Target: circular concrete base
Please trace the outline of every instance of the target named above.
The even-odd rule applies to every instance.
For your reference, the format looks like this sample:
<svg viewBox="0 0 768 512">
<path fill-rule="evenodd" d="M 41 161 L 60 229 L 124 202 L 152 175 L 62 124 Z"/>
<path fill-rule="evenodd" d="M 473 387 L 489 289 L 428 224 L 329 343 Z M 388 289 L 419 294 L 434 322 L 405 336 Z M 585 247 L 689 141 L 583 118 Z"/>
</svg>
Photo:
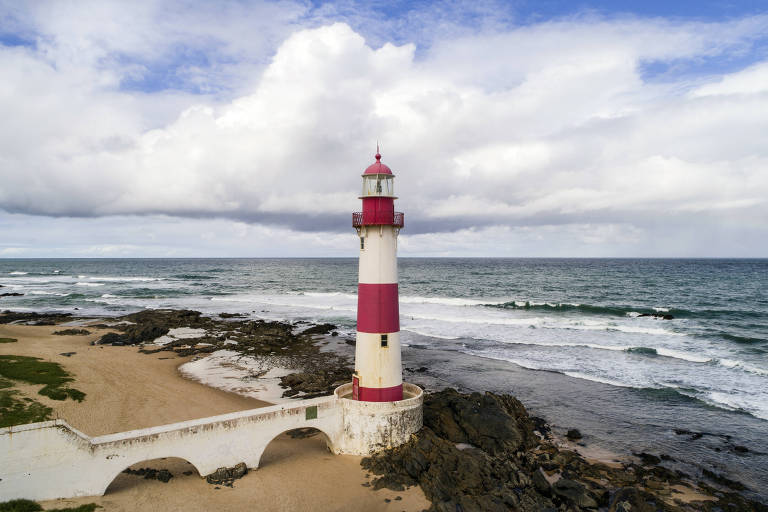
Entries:
<svg viewBox="0 0 768 512">
<path fill-rule="evenodd" d="M 343 432 L 339 441 L 334 448 L 335 453 L 366 455 L 403 444 L 423 426 L 423 390 L 417 386 L 409 383 L 403 383 L 404 400 L 388 402 L 368 402 L 352 400 L 352 384 L 348 383 L 338 387 L 334 392 L 342 404 L 343 418 Z"/>
</svg>

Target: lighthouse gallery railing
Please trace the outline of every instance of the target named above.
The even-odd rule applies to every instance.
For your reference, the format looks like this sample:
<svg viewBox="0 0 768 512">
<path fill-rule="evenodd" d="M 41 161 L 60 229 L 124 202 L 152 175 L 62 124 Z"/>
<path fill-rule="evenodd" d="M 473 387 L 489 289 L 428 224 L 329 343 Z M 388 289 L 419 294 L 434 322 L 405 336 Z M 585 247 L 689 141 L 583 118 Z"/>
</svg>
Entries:
<svg viewBox="0 0 768 512">
<path fill-rule="evenodd" d="M 394 214 L 392 222 L 382 223 L 377 222 L 376 224 L 392 225 L 401 229 L 404 225 L 404 212 L 394 212 Z M 352 220 L 353 227 L 358 228 L 363 226 L 363 212 L 354 212 Z"/>
</svg>

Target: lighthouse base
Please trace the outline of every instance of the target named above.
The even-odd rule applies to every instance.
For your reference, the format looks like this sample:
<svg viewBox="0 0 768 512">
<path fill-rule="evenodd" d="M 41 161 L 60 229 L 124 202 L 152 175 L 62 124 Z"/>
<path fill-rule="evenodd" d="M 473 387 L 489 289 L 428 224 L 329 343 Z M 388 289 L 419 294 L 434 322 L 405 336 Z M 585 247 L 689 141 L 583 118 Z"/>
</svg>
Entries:
<svg viewBox="0 0 768 512">
<path fill-rule="evenodd" d="M 423 390 L 414 384 L 402 383 L 402 400 L 382 402 L 367 402 L 352 399 L 352 383 L 336 387 L 335 394 L 340 400 L 343 412 L 343 435 L 334 448 L 335 453 L 366 455 L 401 445 L 408 441 L 411 435 L 419 431 L 423 424 Z"/>
</svg>

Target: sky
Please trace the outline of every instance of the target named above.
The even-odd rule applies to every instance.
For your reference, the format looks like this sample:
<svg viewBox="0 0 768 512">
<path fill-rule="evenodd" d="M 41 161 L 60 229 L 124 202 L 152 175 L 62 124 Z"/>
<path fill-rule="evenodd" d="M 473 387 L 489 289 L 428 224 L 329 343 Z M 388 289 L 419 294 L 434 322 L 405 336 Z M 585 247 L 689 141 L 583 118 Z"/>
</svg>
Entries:
<svg viewBox="0 0 768 512">
<path fill-rule="evenodd" d="M 376 145 L 395 174 L 396 210 L 406 212 L 398 253 L 407 256 L 568 257 L 768 257 L 768 3 L 761 1 L 519 1 L 377 2 L 148 0 L 125 2 L 100 1 L 0 1 L 0 257 L 357 257 L 358 245 L 350 214 L 360 209 L 361 172 L 373 161 Z"/>
</svg>

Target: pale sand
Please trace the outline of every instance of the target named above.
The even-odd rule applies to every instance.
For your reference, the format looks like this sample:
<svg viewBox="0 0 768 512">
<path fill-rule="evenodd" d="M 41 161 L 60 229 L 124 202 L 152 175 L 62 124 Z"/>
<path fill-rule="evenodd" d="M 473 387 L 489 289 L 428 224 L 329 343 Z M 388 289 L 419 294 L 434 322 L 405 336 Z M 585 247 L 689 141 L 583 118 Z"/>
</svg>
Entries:
<svg viewBox="0 0 768 512">
<path fill-rule="evenodd" d="M 109 511 L 299 510 L 392 510 L 422 510 L 430 506 L 419 487 L 413 487 L 404 492 L 384 490 L 374 491 L 362 485 L 369 481 L 360 465 L 360 457 L 334 455 L 327 451 L 321 435 L 306 439 L 277 438 L 267 449 L 262 460 L 262 466 L 234 483 L 234 489 L 209 485 L 195 473 L 185 476 L 182 472 L 195 469 L 180 459 L 158 460 L 133 466 L 169 469 L 175 477 L 166 483 L 125 474 L 119 475 L 103 497 L 90 497 L 43 502 L 44 508 L 57 508 L 66 504 L 97 503 Z M 90 342 L 104 333 L 89 327 L 93 334 L 89 336 L 53 336 L 51 332 L 64 328 L 60 326 L 28 326 L 0 325 L 0 337 L 18 338 L 18 343 L 0 344 L 0 353 L 39 357 L 59 363 L 75 377 L 73 387 L 87 393 L 84 402 L 54 401 L 36 394 L 37 387 L 23 386 L 23 391 L 54 409 L 56 415 L 83 432 L 92 436 L 146 427 L 264 406 L 265 402 L 208 387 L 181 377 L 177 368 L 189 359 L 161 353 L 150 355 L 140 354 L 135 347 L 90 346 Z M 77 352 L 70 357 L 60 356 L 64 352 Z"/>
</svg>

